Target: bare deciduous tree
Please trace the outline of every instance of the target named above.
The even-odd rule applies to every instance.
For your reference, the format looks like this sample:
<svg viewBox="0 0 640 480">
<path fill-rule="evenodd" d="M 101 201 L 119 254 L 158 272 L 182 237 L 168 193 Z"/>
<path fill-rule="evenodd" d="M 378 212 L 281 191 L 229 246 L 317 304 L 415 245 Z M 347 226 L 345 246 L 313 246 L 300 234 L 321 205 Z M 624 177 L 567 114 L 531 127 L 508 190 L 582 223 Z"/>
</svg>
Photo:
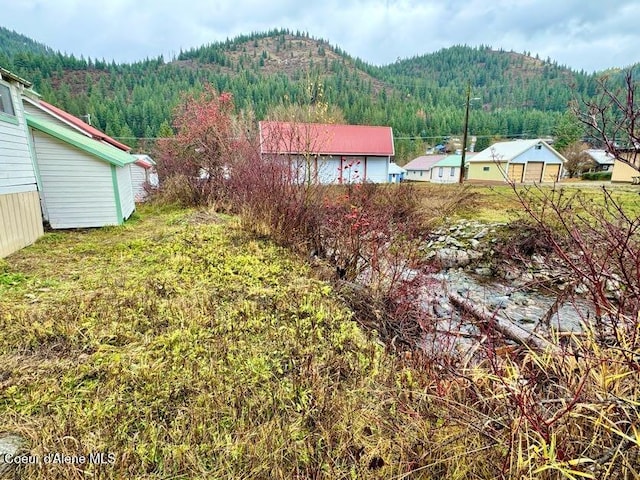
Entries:
<svg viewBox="0 0 640 480">
<path fill-rule="evenodd" d="M 602 141 L 604 148 L 618 160 L 640 171 L 640 131 L 637 124 L 640 119 L 640 107 L 636 101 L 635 96 L 637 86 L 632 69 L 625 73 L 622 85 L 618 85 L 609 77 L 604 77 L 598 81 L 600 91 L 596 98 L 577 100 L 572 103 L 571 109 L 576 116 L 598 140 Z"/>
</svg>

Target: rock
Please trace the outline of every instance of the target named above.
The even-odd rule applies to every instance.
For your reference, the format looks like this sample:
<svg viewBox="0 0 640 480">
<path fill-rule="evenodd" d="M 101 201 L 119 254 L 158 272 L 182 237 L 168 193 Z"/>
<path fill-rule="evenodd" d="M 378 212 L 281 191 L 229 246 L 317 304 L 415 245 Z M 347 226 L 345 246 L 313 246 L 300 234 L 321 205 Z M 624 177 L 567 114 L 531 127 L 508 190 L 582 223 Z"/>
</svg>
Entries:
<svg viewBox="0 0 640 480">
<path fill-rule="evenodd" d="M 574 292 L 579 295 L 582 295 L 588 292 L 588 288 L 584 283 L 580 283 L 575 287 Z"/>
<path fill-rule="evenodd" d="M 12 478 L 16 479 L 20 478 L 17 468 L 19 465 L 11 463 L 5 463 L 6 456 L 15 456 L 24 452 L 25 441 L 23 437 L 13 434 L 4 434 L 4 436 L 0 437 L 0 478 Z"/>
<path fill-rule="evenodd" d="M 477 240 L 485 237 L 489 232 L 487 228 L 483 228 L 480 232 L 476 233 L 473 238 Z"/>
<path fill-rule="evenodd" d="M 485 267 L 479 267 L 474 270 L 474 272 L 478 275 L 487 277 L 491 277 L 493 274 L 491 268 Z"/>
<path fill-rule="evenodd" d="M 449 268 L 468 265 L 470 262 L 470 258 L 467 252 L 462 250 L 458 250 L 453 248 L 442 248 L 436 252 L 436 257 L 440 262 L 443 268 Z"/>
<path fill-rule="evenodd" d="M 472 238 L 469 243 L 470 243 L 471 248 L 476 249 L 477 249 L 480 244 L 480 241 L 474 238 Z"/>
</svg>

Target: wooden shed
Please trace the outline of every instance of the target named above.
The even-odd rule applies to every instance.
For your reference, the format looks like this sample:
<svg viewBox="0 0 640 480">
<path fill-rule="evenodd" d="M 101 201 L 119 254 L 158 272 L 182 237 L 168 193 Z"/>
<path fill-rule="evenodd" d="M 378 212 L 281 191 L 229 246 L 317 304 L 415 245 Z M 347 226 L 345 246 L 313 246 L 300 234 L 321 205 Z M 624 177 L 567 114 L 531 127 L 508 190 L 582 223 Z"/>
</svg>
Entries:
<svg viewBox="0 0 640 480">
<path fill-rule="evenodd" d="M 135 210 L 134 197 L 130 174 L 129 165 L 137 159 L 133 156 L 117 148 L 50 121 L 26 114 L 26 118 L 31 134 L 34 149 L 36 166 L 39 172 L 42 201 L 42 210 L 44 218 L 53 229 L 95 227 L 122 224 Z"/>
<path fill-rule="evenodd" d="M 0 67 L 0 257 L 4 257 L 32 243 L 43 234 L 43 225 L 37 186 L 37 174 L 34 164 L 25 117 L 20 99 L 21 90 L 29 87 L 30 83 Z"/>
</svg>

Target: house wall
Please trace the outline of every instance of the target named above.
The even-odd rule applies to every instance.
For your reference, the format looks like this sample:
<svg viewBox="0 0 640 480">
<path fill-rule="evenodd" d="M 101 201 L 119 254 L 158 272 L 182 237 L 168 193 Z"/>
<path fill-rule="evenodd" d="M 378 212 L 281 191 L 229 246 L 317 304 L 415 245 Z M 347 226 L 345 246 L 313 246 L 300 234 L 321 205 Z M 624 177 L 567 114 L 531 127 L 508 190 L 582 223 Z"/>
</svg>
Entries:
<svg viewBox="0 0 640 480">
<path fill-rule="evenodd" d="M 539 149 L 534 147 L 529 148 L 524 152 L 511 160 L 510 163 L 544 162 L 545 163 L 561 164 L 562 162 L 555 154 L 543 145 Z"/>
<path fill-rule="evenodd" d="M 31 129 L 42 186 L 42 192 L 47 218 L 52 228 L 71 228 L 94 227 L 120 224 L 117 216 L 111 165 L 44 133 Z"/>
<path fill-rule="evenodd" d="M 42 216 L 37 188 L 37 179 L 28 138 L 28 132 L 18 92 L 14 85 L 0 80 L 3 85 L 9 88 L 15 116 L 0 114 L 0 257 L 4 257 L 36 241 L 43 233 Z"/>
<path fill-rule="evenodd" d="M 18 250 L 35 242 L 44 232 L 38 191 L 34 191 L 0 195 L 0 258 L 4 257 Z"/>
<path fill-rule="evenodd" d="M 611 180 L 613 182 L 618 182 L 631 183 L 634 177 L 640 176 L 640 172 L 632 167 L 618 160 L 616 160 L 613 168 Z"/>
<path fill-rule="evenodd" d="M 429 182 L 431 173 L 430 170 L 407 170 L 407 174 L 405 175 L 405 179 L 409 181 L 420 181 Z"/>
<path fill-rule="evenodd" d="M 441 167 L 434 165 L 431 170 L 431 182 L 436 183 L 447 183 L 447 184 L 459 182 L 460 171 L 459 167 L 451 167 L 445 166 Z M 442 176 L 440 176 L 440 168 L 442 168 Z M 453 168 L 453 175 L 451 174 Z"/>
<path fill-rule="evenodd" d="M 319 158 L 317 164 L 317 174 L 318 182 L 325 184 L 332 184 L 339 183 L 341 162 L 340 157 L 328 156 Z"/>
<path fill-rule="evenodd" d="M 369 182 L 378 183 L 388 183 L 389 157 L 366 157 L 366 175 L 365 180 Z"/>
<path fill-rule="evenodd" d="M 487 162 L 470 162 L 467 176 L 468 180 L 486 181 L 493 182 L 505 182 L 505 173 L 507 170 L 507 163 L 505 162 L 498 163 L 493 161 Z M 486 166 L 490 169 L 487 171 L 483 170 Z"/>
<path fill-rule="evenodd" d="M 120 197 L 120 203 L 122 215 L 122 221 L 123 221 L 130 217 L 135 209 L 135 202 L 130 170 L 131 164 L 123 167 L 111 166 L 112 171 L 115 169 L 117 180 L 117 186 Z"/>
<path fill-rule="evenodd" d="M 137 203 L 145 200 L 147 193 L 144 187 L 148 180 L 147 177 L 147 169 L 138 165 L 134 163 L 129 166 L 134 198 Z"/>
<path fill-rule="evenodd" d="M 24 111 L 28 114 L 34 117 L 54 123 L 59 126 L 65 127 L 78 132 L 79 130 L 62 121 L 56 117 L 47 113 L 40 108 L 38 108 L 26 100 L 22 101 L 24 107 Z"/>
</svg>

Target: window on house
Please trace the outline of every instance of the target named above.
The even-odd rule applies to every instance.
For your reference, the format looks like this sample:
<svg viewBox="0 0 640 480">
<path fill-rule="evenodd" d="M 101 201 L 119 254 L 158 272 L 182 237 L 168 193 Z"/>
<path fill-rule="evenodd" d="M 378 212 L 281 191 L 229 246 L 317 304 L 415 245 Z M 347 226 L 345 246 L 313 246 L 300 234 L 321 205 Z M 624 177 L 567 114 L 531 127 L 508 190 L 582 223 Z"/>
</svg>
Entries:
<svg viewBox="0 0 640 480">
<path fill-rule="evenodd" d="M 455 174 L 455 167 L 451 167 L 450 172 L 450 176 L 454 176 Z"/>
<path fill-rule="evenodd" d="M 423 171 L 420 171 L 420 175 L 422 178 L 423 174 Z"/>
<path fill-rule="evenodd" d="M 535 147 L 536 150 L 541 150 L 542 146 L 541 144 L 537 144 Z"/>
<path fill-rule="evenodd" d="M 488 172 L 486 171 L 490 171 L 490 167 L 489 166 L 485 166 L 484 168 L 483 166 L 483 171 Z"/>
<path fill-rule="evenodd" d="M 11 96 L 11 92 L 8 86 L 4 85 L 5 84 L 0 84 L 0 112 L 13 117 L 15 116 L 15 113 Z"/>
<path fill-rule="evenodd" d="M 439 177 L 443 177 L 443 167 L 439 167 L 438 171 L 438 175 Z"/>
</svg>

